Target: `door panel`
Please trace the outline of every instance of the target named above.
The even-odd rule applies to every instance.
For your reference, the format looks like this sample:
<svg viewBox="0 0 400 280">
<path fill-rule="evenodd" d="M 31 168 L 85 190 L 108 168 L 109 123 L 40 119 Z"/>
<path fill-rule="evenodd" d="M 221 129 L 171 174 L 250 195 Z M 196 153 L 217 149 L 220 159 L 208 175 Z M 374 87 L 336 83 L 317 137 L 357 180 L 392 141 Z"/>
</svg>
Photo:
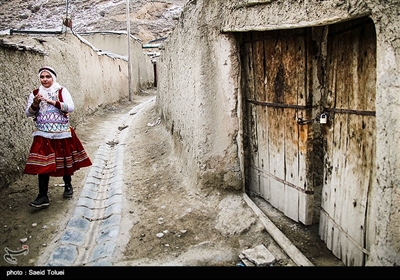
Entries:
<svg viewBox="0 0 400 280">
<path fill-rule="evenodd" d="M 326 105 L 330 115 L 330 124 L 326 126 L 325 134 L 326 142 L 324 165 L 324 181 L 321 206 L 320 225 L 320 234 L 330 250 L 347 265 L 364 265 L 366 256 L 368 252 L 366 242 L 368 213 L 367 208 L 369 191 L 375 178 L 375 88 L 376 62 L 376 38 L 374 26 L 371 20 L 366 21 L 360 20 L 330 26 L 328 42 L 327 88 Z"/>
<path fill-rule="evenodd" d="M 308 104 L 307 80 L 309 75 L 307 67 L 309 56 L 308 42 L 309 38 L 307 29 L 298 29 L 294 30 L 266 32 L 251 32 L 244 34 L 243 57 L 245 84 L 245 112 L 246 118 L 245 131 L 245 153 L 247 161 L 246 174 L 247 189 L 258 194 L 292 219 L 309 225 L 312 220 L 312 192 L 305 181 L 307 172 L 306 167 L 308 130 L 307 126 L 301 128 L 297 123 L 297 119 L 300 114 L 304 118 L 310 117 L 311 111 Z"/>
<path fill-rule="evenodd" d="M 319 233 L 329 249 L 347 265 L 364 265 L 374 236 L 374 226 L 368 219 L 368 196 L 375 179 L 375 145 L 376 131 L 375 108 L 376 66 L 376 36 L 373 21 L 367 17 L 321 28 L 285 30 L 243 33 L 242 59 L 243 65 L 244 147 L 245 161 L 246 191 L 256 193 L 293 220 L 310 226 L 314 210 L 319 209 Z M 328 113 L 328 124 L 320 125 L 318 132 L 315 126 L 297 124 L 296 119 L 313 120 L 312 113 L 322 110 Z M 314 205 L 314 190 L 319 190 L 316 197 L 318 205 Z M 321 30 L 328 30 L 328 35 L 325 39 Z M 311 46 L 318 41 L 317 51 Z M 314 41 L 310 40 L 312 31 L 316 31 L 313 35 Z"/>
</svg>

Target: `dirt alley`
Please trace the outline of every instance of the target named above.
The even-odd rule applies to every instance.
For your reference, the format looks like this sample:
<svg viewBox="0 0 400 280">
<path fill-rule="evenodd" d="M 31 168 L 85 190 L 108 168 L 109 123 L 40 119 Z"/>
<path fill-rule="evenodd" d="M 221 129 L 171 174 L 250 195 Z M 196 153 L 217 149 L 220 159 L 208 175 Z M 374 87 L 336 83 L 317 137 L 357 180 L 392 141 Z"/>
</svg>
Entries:
<svg viewBox="0 0 400 280">
<path fill-rule="evenodd" d="M 143 101 L 156 96 L 156 89 L 150 89 L 132 97 L 132 101 L 125 100 L 101 108 L 83 123 L 76 127 L 76 131 L 89 155 L 93 158 L 98 148 L 112 131 L 120 129 L 129 129 L 129 136 L 124 145 L 124 193 L 121 223 L 113 266 L 237 266 L 240 261 L 239 255 L 244 250 L 262 244 L 274 255 L 277 261 L 273 266 L 292 266 L 296 265 L 270 236 L 255 214 L 244 202 L 240 193 L 228 194 L 213 190 L 196 190 L 189 187 L 181 170 L 179 159 L 174 156 L 172 144 L 169 134 L 160 122 L 155 109 L 155 101 L 129 123 L 118 123 L 119 118 L 128 112 L 136 105 Z M 0 202 L 1 247 L 19 251 L 23 245 L 29 245 L 29 254 L 17 256 L 17 263 L 12 265 L 1 258 L 0 266 L 40 266 L 44 264 L 64 229 L 75 207 L 90 168 L 77 171 L 73 177 L 74 195 L 72 199 L 63 199 L 62 194 L 63 190 L 61 178 L 51 178 L 49 192 L 50 204 L 49 208 L 38 210 L 32 208 L 27 205 L 37 194 L 37 177 L 30 175 L 24 175 L 7 189 L 1 191 Z M 317 235 L 317 226 L 307 227 L 294 223 L 266 204 L 259 205 L 278 227 L 315 266 L 343 266 L 343 263 L 332 255 Z M 158 237 L 158 233 L 163 233 L 163 237 Z"/>
</svg>

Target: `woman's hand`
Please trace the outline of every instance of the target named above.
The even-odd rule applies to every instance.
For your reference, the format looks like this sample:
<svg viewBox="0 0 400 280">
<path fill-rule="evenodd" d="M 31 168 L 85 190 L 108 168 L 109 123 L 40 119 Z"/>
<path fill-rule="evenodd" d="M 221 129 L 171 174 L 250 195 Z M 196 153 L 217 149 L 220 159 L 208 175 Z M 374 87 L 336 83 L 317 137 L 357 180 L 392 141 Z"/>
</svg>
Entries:
<svg viewBox="0 0 400 280">
<path fill-rule="evenodd" d="M 43 98 L 44 97 L 40 94 L 37 94 L 34 98 L 33 102 L 34 104 L 34 105 L 38 106 L 41 101 Z"/>
<path fill-rule="evenodd" d="M 44 101 L 48 102 L 46 103 L 53 105 L 54 107 L 56 103 L 57 102 L 50 99 L 45 99 Z"/>
<path fill-rule="evenodd" d="M 35 106 L 38 106 L 41 101 L 43 101 L 54 106 L 55 106 L 56 103 L 57 102 L 50 99 L 46 98 L 42 95 L 41 94 L 37 94 L 34 98 L 34 100 L 33 101 Z"/>
</svg>

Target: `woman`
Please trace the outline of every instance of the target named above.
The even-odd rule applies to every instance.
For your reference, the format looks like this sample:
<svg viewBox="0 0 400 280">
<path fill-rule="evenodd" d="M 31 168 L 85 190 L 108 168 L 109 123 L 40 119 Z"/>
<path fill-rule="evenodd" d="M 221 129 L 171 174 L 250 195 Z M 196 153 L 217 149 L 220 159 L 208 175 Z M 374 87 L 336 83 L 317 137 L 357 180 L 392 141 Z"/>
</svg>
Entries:
<svg viewBox="0 0 400 280">
<path fill-rule="evenodd" d="M 72 197 L 73 189 L 71 182 L 71 177 L 76 170 L 93 164 L 84 149 L 74 130 L 70 125 L 68 114 L 74 111 L 74 104 L 71 96 L 68 90 L 57 83 L 55 70 L 51 67 L 46 66 L 39 69 L 39 79 L 41 84 L 39 88 L 30 93 L 25 112 L 27 117 L 34 117 L 36 129 L 33 134 L 33 141 L 24 171 L 24 173 L 38 175 L 38 179 L 39 193 L 36 199 L 29 204 L 30 206 L 40 208 L 49 206 L 48 189 L 50 176 L 59 177 L 63 176 L 64 186 L 64 191 L 63 196 L 67 198 Z"/>
</svg>

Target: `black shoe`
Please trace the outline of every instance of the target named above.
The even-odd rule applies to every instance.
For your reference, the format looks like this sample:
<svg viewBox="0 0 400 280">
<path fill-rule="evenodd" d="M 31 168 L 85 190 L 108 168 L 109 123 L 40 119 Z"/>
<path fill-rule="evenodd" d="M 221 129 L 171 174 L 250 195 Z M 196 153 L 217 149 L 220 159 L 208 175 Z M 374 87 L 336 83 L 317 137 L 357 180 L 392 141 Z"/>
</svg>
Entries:
<svg viewBox="0 0 400 280">
<path fill-rule="evenodd" d="M 66 185 L 64 190 L 63 197 L 66 198 L 71 198 L 73 194 L 73 190 L 72 185 Z"/>
<path fill-rule="evenodd" d="M 29 203 L 29 206 L 39 208 L 41 208 L 49 206 L 49 201 L 48 197 L 44 196 L 38 196 L 34 201 Z"/>
</svg>

